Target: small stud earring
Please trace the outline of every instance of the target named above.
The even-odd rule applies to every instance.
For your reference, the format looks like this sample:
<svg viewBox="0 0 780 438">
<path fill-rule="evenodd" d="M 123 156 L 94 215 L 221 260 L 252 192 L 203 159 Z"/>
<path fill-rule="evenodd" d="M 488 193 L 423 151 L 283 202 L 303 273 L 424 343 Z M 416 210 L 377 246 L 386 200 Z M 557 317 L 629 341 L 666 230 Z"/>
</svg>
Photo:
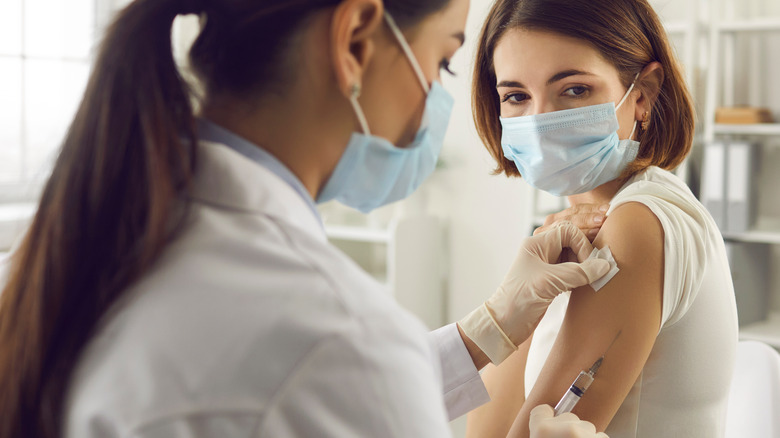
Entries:
<svg viewBox="0 0 780 438">
<path fill-rule="evenodd" d="M 642 130 L 646 131 L 650 125 L 649 114 L 650 113 L 646 112 L 643 115 L 643 120 L 641 124 L 641 126 Z"/>
<path fill-rule="evenodd" d="M 361 85 L 357 82 L 352 84 L 350 92 L 351 92 L 351 97 L 352 99 L 356 99 L 360 97 L 361 93 Z"/>
</svg>

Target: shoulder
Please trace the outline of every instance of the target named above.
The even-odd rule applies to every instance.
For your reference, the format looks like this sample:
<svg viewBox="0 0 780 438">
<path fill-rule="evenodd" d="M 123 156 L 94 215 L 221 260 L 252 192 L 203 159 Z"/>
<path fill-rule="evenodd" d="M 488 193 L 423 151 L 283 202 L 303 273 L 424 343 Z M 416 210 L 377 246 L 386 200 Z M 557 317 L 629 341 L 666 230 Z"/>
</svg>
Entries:
<svg viewBox="0 0 780 438">
<path fill-rule="evenodd" d="M 639 203 L 645 205 L 658 219 L 667 233 L 683 232 L 701 236 L 717 231 L 717 227 L 708 212 L 683 181 L 672 173 L 655 167 L 651 167 L 633 178 L 611 201 L 613 211 L 626 203 Z"/>
<path fill-rule="evenodd" d="M 664 229 L 658 217 L 646 204 L 639 202 L 627 202 L 616 207 L 608 216 L 594 243 L 596 247 L 609 246 L 615 256 L 619 257 L 628 263 L 635 263 L 645 261 L 648 256 L 663 254 L 664 236 Z"/>
</svg>

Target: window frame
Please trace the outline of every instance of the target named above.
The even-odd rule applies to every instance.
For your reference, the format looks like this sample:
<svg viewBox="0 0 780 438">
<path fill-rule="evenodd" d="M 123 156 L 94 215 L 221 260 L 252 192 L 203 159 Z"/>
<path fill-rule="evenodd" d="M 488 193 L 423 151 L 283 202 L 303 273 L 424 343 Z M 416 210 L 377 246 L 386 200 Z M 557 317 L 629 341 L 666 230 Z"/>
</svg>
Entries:
<svg viewBox="0 0 780 438">
<path fill-rule="evenodd" d="M 20 135 L 18 167 L 22 168 L 18 180 L 0 183 L 0 207 L 5 204 L 32 203 L 37 201 L 49 175 L 49 169 L 39 175 L 30 175 L 34 170 L 29 166 L 30 144 L 27 138 L 29 124 L 27 106 L 30 100 L 25 94 L 25 90 L 28 84 L 29 61 L 52 61 L 64 66 L 68 63 L 79 64 L 91 70 L 93 63 L 96 49 L 106 26 L 116 11 L 130 2 L 130 0 L 89 0 L 93 12 L 92 27 L 92 48 L 85 57 L 64 56 L 60 54 L 54 55 L 31 55 L 25 41 L 26 35 L 26 15 L 30 9 L 29 0 L 21 0 L 21 24 L 20 29 L 21 35 L 20 50 L 17 54 L 9 53 L 0 53 L 0 59 L 20 60 L 21 78 L 20 86 L 21 92 L 21 100 L 18 108 L 20 121 L 19 130 Z M 61 144 L 53 144 L 51 148 L 53 160 L 56 156 Z M 66 130 L 73 114 L 68 114 L 64 125 Z M 64 130 L 59 140 L 65 135 Z"/>
</svg>

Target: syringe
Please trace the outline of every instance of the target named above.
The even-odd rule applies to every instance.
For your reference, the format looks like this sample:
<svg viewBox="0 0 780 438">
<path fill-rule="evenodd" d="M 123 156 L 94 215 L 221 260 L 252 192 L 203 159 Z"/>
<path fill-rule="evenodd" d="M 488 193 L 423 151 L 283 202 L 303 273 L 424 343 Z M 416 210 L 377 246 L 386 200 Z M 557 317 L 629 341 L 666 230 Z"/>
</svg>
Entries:
<svg viewBox="0 0 780 438">
<path fill-rule="evenodd" d="M 578 376 L 555 407 L 555 415 L 557 416 L 561 414 L 570 412 L 580 400 L 582 396 L 592 383 L 596 372 L 601 365 L 603 360 L 603 355 L 591 366 L 589 370 L 580 372 Z"/>
<path fill-rule="evenodd" d="M 586 371 L 581 371 L 578 376 L 555 407 L 555 416 L 565 413 L 571 412 L 589 387 L 593 383 L 595 375 L 601 365 L 606 354 L 623 331 L 620 330 L 602 356 Z"/>
</svg>

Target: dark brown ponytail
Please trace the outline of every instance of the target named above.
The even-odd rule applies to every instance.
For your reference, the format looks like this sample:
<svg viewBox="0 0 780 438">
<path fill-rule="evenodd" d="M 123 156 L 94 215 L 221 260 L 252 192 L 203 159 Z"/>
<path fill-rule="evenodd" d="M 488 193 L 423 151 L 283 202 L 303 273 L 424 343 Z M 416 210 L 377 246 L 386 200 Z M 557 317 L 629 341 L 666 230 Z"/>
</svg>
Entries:
<svg viewBox="0 0 780 438">
<path fill-rule="evenodd" d="M 52 174 L 43 191 L 39 209 L 20 247 L 12 256 L 7 283 L 0 297 L 0 438 L 56 437 L 60 435 L 62 403 L 69 377 L 78 356 L 102 316 L 124 289 L 157 258 L 170 234 L 179 195 L 186 189 L 194 168 L 194 121 L 187 91 L 176 70 L 171 51 L 171 26 L 176 14 L 188 11 L 176 9 L 179 2 L 167 0 L 138 0 L 124 10 L 108 31 L 77 114 L 69 129 Z"/>
</svg>

